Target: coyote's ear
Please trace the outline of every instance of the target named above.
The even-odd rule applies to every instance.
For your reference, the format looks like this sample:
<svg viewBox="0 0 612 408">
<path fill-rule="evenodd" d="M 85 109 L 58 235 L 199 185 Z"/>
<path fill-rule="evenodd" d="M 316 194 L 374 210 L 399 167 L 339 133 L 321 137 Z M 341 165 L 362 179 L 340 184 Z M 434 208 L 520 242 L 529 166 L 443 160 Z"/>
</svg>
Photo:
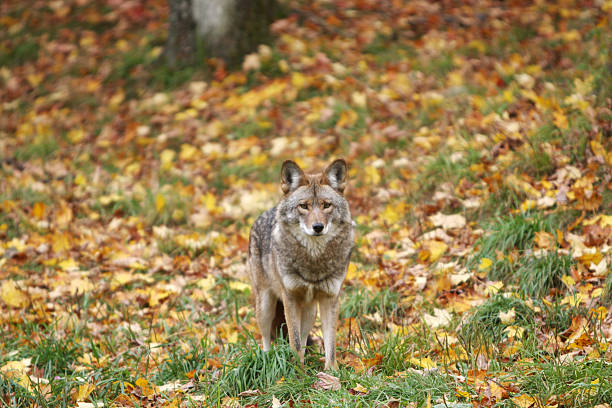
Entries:
<svg viewBox="0 0 612 408">
<path fill-rule="evenodd" d="M 344 159 L 337 159 L 329 165 L 324 172 L 323 183 L 327 184 L 342 194 L 346 186 L 347 168 L 347 164 Z"/>
<path fill-rule="evenodd" d="M 297 189 L 300 186 L 306 184 L 305 175 L 301 168 L 293 161 L 287 159 L 283 164 L 281 170 L 281 187 L 282 191 L 286 194 Z"/>
</svg>

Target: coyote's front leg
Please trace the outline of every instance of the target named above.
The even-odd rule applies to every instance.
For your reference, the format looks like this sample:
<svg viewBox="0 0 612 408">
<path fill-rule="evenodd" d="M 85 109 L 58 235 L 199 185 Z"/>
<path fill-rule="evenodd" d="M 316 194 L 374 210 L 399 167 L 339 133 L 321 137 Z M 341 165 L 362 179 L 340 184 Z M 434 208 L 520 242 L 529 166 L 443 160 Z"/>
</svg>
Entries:
<svg viewBox="0 0 612 408">
<path fill-rule="evenodd" d="M 325 370 L 337 369 L 337 365 L 335 353 L 335 339 L 337 326 L 338 312 L 338 296 L 328 296 L 320 299 L 319 304 L 320 313 L 322 328 L 325 353 Z"/>
<path fill-rule="evenodd" d="M 299 307 L 299 301 L 295 296 L 290 293 L 283 293 L 283 301 L 285 316 L 288 332 L 290 345 L 298 354 L 302 368 L 304 361 L 304 350 L 301 344 L 301 311 Z"/>
</svg>

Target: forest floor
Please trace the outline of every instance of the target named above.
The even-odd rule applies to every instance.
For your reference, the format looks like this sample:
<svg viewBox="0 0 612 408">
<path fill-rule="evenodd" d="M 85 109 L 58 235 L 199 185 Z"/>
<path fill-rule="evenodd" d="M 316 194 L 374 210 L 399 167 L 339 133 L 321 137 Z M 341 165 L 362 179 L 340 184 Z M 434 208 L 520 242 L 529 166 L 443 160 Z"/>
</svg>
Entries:
<svg viewBox="0 0 612 408">
<path fill-rule="evenodd" d="M 294 1 L 289 16 L 272 24 L 274 42 L 247 57 L 234 71 L 202 57 L 200 67 L 171 71 L 160 64 L 168 13 L 166 1 L 27 1 L 2 3 L 0 23 L 0 407 L 168 407 L 212 406 L 289 407 L 609 407 L 612 400 L 612 60 L 612 1 L 548 2 L 438 2 L 390 0 Z M 347 196 L 357 228 L 356 246 L 342 294 L 338 336 L 338 370 L 323 374 L 320 325 L 312 333 L 317 343 L 301 370 L 287 344 L 281 341 L 268 353 L 262 353 L 245 268 L 249 229 L 256 217 L 280 199 L 279 172 L 282 160 L 293 159 L 306 168 L 321 168 L 335 157 L 345 157 L 350 166 Z"/>
</svg>

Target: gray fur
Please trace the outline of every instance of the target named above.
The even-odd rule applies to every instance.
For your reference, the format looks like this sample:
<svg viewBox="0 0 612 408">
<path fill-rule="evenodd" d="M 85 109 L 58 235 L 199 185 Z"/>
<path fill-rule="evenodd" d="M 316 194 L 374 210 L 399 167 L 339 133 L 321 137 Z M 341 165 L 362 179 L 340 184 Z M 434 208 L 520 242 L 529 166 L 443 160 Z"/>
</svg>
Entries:
<svg viewBox="0 0 612 408">
<path fill-rule="evenodd" d="M 256 314 L 262 335 L 263 347 L 267 350 L 270 346 L 272 323 L 275 311 L 272 307 L 279 300 L 283 301 L 285 318 L 288 326 L 290 343 L 296 349 L 303 361 L 303 348 L 312 325 L 318 303 L 321 314 L 326 358 L 325 369 L 335 367 L 335 336 L 338 308 L 338 298 L 346 273 L 353 244 L 354 231 L 348 203 L 342 194 L 346 179 L 346 163 L 342 160 L 336 160 L 321 174 L 306 174 L 293 162 L 285 162 L 281 174 L 281 186 L 286 194 L 277 206 L 263 213 L 255 222 L 250 232 L 248 265 L 251 280 L 256 299 Z M 308 219 L 315 211 L 325 225 L 322 235 L 311 235 Z M 313 213 L 307 216 L 297 207 L 306 201 L 313 206 Z"/>
</svg>

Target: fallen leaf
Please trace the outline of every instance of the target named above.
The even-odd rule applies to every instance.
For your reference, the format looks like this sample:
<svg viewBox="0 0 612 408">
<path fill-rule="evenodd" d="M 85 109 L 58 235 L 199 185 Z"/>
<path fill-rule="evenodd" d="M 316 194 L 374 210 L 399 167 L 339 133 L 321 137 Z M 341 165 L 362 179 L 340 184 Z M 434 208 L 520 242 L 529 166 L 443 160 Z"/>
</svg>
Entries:
<svg viewBox="0 0 612 408">
<path fill-rule="evenodd" d="M 0 289 L 0 297 L 6 305 L 16 308 L 20 308 L 26 306 L 28 303 L 28 298 L 25 292 L 18 288 L 17 284 L 12 280 L 5 280 Z"/>
<path fill-rule="evenodd" d="M 493 265 L 493 261 L 491 259 L 487 258 L 482 258 L 479 265 L 478 270 L 484 272 L 488 271 L 491 267 Z"/>
<path fill-rule="evenodd" d="M 511 398 L 512 402 L 521 408 L 528 408 L 535 404 L 536 400 L 532 397 L 526 394 L 521 394 L 521 395 L 514 397 Z"/>
<path fill-rule="evenodd" d="M 506 324 L 511 323 L 515 320 L 516 313 L 514 308 L 511 309 L 505 312 L 504 311 L 500 311 L 498 315 L 502 323 Z"/>
<path fill-rule="evenodd" d="M 428 357 L 423 357 L 425 358 L 411 358 L 410 357 L 409 362 L 422 368 L 426 370 L 431 370 L 437 367 L 436 363 Z"/>
<path fill-rule="evenodd" d="M 349 390 L 349 393 L 354 394 L 360 394 L 364 395 L 369 393 L 369 390 L 360 384 L 358 382 L 354 387 Z"/>
<path fill-rule="evenodd" d="M 423 318 L 426 324 L 433 329 L 434 329 L 448 325 L 451 321 L 452 317 L 450 313 L 446 310 L 442 309 L 434 309 L 434 314 L 432 315 L 428 314 L 424 314 Z"/>
<path fill-rule="evenodd" d="M 466 221 L 465 217 L 460 214 L 445 215 L 441 213 L 438 213 L 429 217 L 431 221 L 436 227 L 441 227 L 446 230 L 447 229 L 452 229 L 461 228 L 466 225 Z"/>
<path fill-rule="evenodd" d="M 81 384 L 77 388 L 73 390 L 72 397 L 73 402 L 76 402 L 85 401 L 93 391 L 96 387 L 92 384 Z"/>
<path fill-rule="evenodd" d="M 539 231 L 535 233 L 535 237 L 534 240 L 536 244 L 539 248 L 548 249 L 552 249 L 555 247 L 556 241 L 555 237 L 551 234 L 545 231 Z"/>
<path fill-rule="evenodd" d="M 331 390 L 338 391 L 341 387 L 339 378 L 327 373 L 323 372 L 318 372 L 315 376 L 319 379 L 314 383 L 313 388 L 320 390 Z"/>
</svg>

